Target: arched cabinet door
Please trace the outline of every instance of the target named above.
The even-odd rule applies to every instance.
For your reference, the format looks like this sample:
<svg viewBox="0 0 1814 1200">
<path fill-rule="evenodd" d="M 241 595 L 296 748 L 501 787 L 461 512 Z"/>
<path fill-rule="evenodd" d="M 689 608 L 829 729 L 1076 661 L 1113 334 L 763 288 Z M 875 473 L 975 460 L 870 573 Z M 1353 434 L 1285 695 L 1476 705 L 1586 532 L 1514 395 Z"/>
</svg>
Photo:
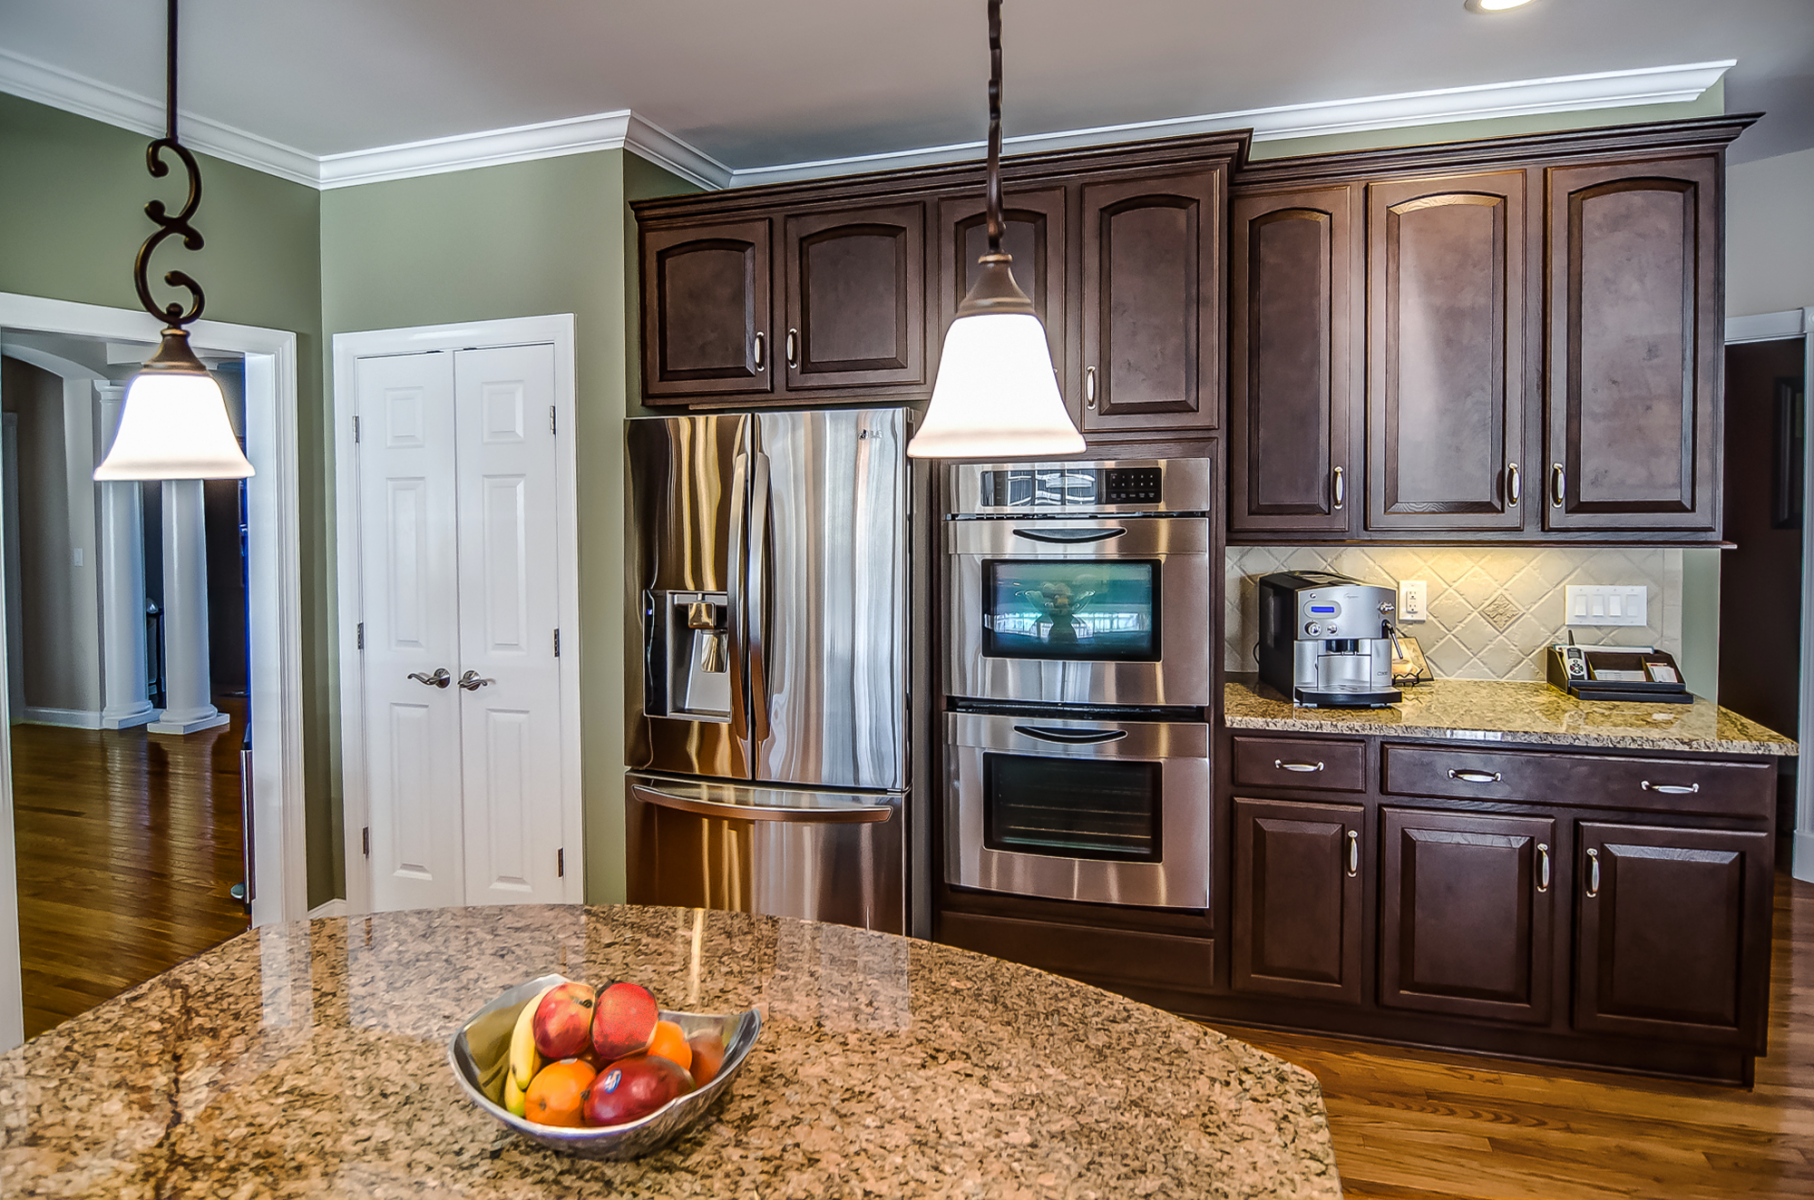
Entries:
<svg viewBox="0 0 1814 1200">
<path fill-rule="evenodd" d="M 1719 531 L 1720 433 L 1718 411 L 1723 330 L 1722 239 L 1717 193 L 1720 168 L 1718 153 L 1607 165 L 1548 169 L 1548 272 L 1549 358 L 1546 386 L 1547 459 L 1543 484 L 1545 527 L 1552 530 L 1637 529 Z"/>
<path fill-rule="evenodd" d="M 1221 311 L 1226 167 L 1167 177 L 1107 180 L 1083 185 L 1081 196 L 1081 382 L 1084 431 L 1139 430 L 1192 431 L 1216 429 L 1222 400 Z"/>
<path fill-rule="evenodd" d="M 1032 191 L 1008 190 L 1004 196 L 1003 250 L 1010 254 L 1012 276 L 1031 301 L 1045 329 L 1061 391 L 1075 419 L 1078 402 L 1065 356 L 1066 192 L 1061 186 Z M 942 200 L 939 211 L 938 265 L 936 270 L 938 347 L 942 350 L 943 339 L 980 269 L 977 259 L 987 251 L 985 199 L 980 190 Z M 931 375 L 936 380 L 936 361 Z"/>
<path fill-rule="evenodd" d="M 773 390 L 773 335 L 770 325 L 770 220 L 759 218 L 735 222 L 644 228 L 640 239 L 643 393 L 653 404 L 664 398 L 736 393 L 765 393 Z"/>
<path fill-rule="evenodd" d="M 894 385 L 910 388 L 925 383 L 925 205 L 914 203 L 790 216 L 785 219 L 785 327 L 779 332 L 779 360 L 788 391 Z"/>
</svg>

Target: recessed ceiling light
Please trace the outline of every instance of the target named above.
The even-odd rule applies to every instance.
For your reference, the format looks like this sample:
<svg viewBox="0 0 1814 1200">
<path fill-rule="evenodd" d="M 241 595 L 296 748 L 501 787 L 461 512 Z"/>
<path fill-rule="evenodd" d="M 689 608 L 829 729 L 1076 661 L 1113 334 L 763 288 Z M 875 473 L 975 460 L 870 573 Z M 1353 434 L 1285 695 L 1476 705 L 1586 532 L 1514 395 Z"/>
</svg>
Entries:
<svg viewBox="0 0 1814 1200">
<path fill-rule="evenodd" d="M 1464 0 L 1464 6 L 1468 11 L 1483 15 L 1519 7 L 1530 2 L 1530 0 Z"/>
</svg>

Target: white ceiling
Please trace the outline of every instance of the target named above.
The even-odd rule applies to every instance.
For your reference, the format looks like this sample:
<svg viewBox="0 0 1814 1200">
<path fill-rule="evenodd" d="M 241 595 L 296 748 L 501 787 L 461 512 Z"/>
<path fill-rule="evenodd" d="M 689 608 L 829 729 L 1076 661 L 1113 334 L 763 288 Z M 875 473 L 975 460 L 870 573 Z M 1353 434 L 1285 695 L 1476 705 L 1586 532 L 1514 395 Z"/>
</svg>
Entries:
<svg viewBox="0 0 1814 1200">
<path fill-rule="evenodd" d="M 987 58 L 982 0 L 328 0 L 185 0 L 182 11 L 182 111 L 316 157 L 628 109 L 731 168 L 750 168 L 974 141 L 984 131 Z M 1492 17 L 1467 13 L 1457 0 L 1006 0 L 1004 128 L 1014 135 L 1554 76 L 1736 59 L 1726 78 L 1727 110 L 1769 112 L 1733 149 L 1737 161 L 1814 146 L 1814 0 L 1544 0 Z M 162 103 L 164 5 L 156 0 L 0 0 L 0 60 L 36 64 Z"/>
</svg>

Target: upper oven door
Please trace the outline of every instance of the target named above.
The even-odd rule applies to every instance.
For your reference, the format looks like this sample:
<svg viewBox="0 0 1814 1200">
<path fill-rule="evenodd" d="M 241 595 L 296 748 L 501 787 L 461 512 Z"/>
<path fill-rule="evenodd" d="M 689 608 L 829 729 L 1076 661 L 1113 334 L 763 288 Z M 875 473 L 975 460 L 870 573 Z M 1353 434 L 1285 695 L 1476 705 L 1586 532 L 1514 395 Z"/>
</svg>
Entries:
<svg viewBox="0 0 1814 1200">
<path fill-rule="evenodd" d="M 983 520 L 945 522 L 944 529 L 948 566 L 946 688 L 952 697 L 1013 702 L 1198 707 L 1211 703 L 1209 521 L 1201 517 L 1164 518 Z"/>
</svg>

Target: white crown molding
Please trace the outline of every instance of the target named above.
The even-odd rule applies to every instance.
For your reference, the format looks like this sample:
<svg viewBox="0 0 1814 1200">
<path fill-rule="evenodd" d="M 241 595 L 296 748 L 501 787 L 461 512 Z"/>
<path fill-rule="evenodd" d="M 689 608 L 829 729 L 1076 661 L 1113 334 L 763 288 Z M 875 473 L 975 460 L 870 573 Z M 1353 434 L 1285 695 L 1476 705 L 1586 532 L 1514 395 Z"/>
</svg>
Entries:
<svg viewBox="0 0 1814 1200">
<path fill-rule="evenodd" d="M 981 154 L 981 141 L 734 170 L 628 109 L 317 157 L 210 119 L 183 114 L 184 142 L 197 151 L 324 190 L 609 149 L 628 149 L 703 188 L 712 189 L 967 161 Z M 1005 147 L 1023 153 L 1122 143 L 1153 138 L 1251 128 L 1255 142 L 1516 116 L 1692 101 L 1716 83 L 1737 60 L 1724 60 L 1352 98 L 1008 137 Z M 0 90 L 153 137 L 163 129 L 163 106 L 118 88 L 0 49 Z"/>
<path fill-rule="evenodd" d="M 1020 153 L 1041 152 L 1251 127 L 1255 142 L 1526 115 L 1693 101 L 1716 83 L 1737 60 L 1711 62 L 1516 81 L 1263 108 L 1018 136 L 1004 139 L 1004 148 Z M 965 161 L 977 157 L 985 147 L 981 140 L 903 151 L 735 170 L 731 187 Z"/>
</svg>

